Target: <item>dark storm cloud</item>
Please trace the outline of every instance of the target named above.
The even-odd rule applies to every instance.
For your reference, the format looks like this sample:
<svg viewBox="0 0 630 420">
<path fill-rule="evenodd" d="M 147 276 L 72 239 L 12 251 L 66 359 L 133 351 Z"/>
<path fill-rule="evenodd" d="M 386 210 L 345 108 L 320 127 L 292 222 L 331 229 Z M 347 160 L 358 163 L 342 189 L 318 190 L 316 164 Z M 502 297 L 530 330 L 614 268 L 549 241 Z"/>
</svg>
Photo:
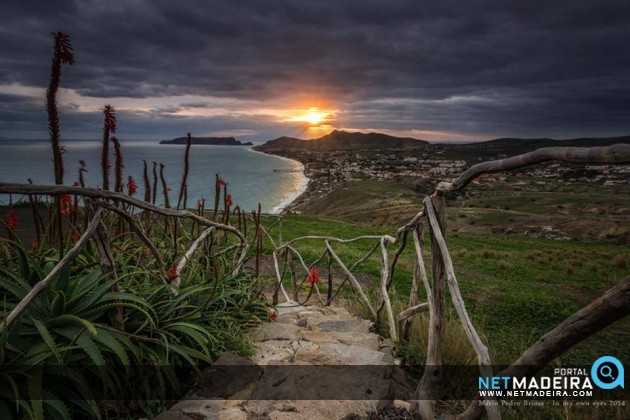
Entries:
<svg viewBox="0 0 630 420">
<path fill-rule="evenodd" d="M 141 98 L 190 94 L 203 96 L 260 101 L 263 108 L 293 96 L 323 98 L 342 110 L 337 123 L 350 128 L 449 131 L 489 136 L 619 134 L 630 133 L 630 50 L 630 4 L 626 1 L 499 1 L 463 2 L 405 1 L 292 1 L 136 1 L 115 2 L 94 0 L 90 1 L 19 1 L 4 5 L 0 23 L 0 83 L 44 87 L 47 81 L 52 31 L 62 30 L 72 36 L 77 64 L 63 71 L 62 84 L 85 96 Z M 26 124 L 27 115 L 14 96 L 3 95 L 0 131 L 7 131 L 7 124 Z M 155 118 L 183 119 L 172 112 L 179 108 L 156 108 L 154 112 L 137 114 L 132 121 L 138 129 L 174 123 Z M 237 125 L 268 134 L 274 130 L 272 120 L 257 121 L 262 127 L 253 127 L 254 117 L 250 121 L 231 124 L 227 121 L 211 120 L 229 128 Z M 183 108 L 204 108 L 204 102 L 178 104 Z M 187 117 L 183 121 L 204 123 L 205 119 Z"/>
</svg>

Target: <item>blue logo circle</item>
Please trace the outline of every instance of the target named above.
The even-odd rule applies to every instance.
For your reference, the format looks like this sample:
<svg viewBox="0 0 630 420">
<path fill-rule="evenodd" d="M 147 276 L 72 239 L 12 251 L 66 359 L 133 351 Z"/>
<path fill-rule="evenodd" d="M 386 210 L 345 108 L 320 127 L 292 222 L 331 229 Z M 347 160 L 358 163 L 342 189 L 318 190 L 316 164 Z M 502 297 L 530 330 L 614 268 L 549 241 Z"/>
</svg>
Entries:
<svg viewBox="0 0 630 420">
<path fill-rule="evenodd" d="M 608 390 L 618 387 L 624 388 L 624 366 L 617 358 L 610 356 L 603 356 L 596 360 L 591 369 L 591 377 L 593 381 L 599 388 Z"/>
</svg>

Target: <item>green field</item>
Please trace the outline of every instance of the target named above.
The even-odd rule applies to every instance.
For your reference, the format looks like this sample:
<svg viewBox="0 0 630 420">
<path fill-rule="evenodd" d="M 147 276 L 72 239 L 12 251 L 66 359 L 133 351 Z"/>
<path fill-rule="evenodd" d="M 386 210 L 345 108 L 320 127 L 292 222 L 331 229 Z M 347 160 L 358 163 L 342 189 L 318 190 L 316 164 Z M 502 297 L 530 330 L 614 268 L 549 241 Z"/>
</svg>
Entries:
<svg viewBox="0 0 630 420">
<path fill-rule="evenodd" d="M 614 245 L 530 238 L 516 235 L 460 233 L 448 233 L 447 239 L 462 292 L 471 318 L 484 337 L 495 363 L 511 363 L 526 349 L 543 335 L 577 310 L 589 303 L 629 273 L 630 261 L 626 248 Z M 327 235 L 344 238 L 375 234 L 394 234 L 395 228 L 377 227 L 306 216 L 283 216 L 282 225 L 282 240 L 287 241 L 303 235 Z M 562 363 L 590 363 L 601 354 L 614 354 L 626 359 L 630 358 L 630 320 L 624 319 L 580 344 L 562 356 Z M 413 266 L 413 247 L 407 246 L 396 269 L 391 295 L 404 306 L 408 299 Z M 372 297 L 379 278 L 380 262 L 378 255 L 374 255 L 357 269 L 357 274 L 371 289 Z M 333 245 L 348 266 L 374 245 L 374 241 L 364 241 L 346 245 Z M 298 242 L 297 248 L 309 263 L 319 256 L 325 249 L 322 241 Z M 278 242 L 278 223 L 270 231 Z M 278 220 L 270 215 L 265 221 L 268 225 Z M 415 354 L 415 362 L 422 362 L 423 354 Z M 265 249 L 268 254 L 272 248 L 269 241 Z M 430 255 L 426 255 L 427 267 L 430 267 Z M 323 272 L 326 265 L 322 263 L 317 266 Z M 394 249 L 390 245 L 390 259 Z"/>
</svg>

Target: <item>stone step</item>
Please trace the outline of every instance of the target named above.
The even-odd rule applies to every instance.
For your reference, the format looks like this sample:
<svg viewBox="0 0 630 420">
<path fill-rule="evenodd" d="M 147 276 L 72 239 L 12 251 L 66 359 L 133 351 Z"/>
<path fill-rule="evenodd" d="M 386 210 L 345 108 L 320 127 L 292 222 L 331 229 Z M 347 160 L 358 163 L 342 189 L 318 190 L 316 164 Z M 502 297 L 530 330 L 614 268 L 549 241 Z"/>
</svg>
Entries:
<svg viewBox="0 0 630 420">
<path fill-rule="evenodd" d="M 203 372 L 193 394 L 156 418 L 162 420 L 194 418 L 232 420 L 257 419 L 304 419 L 329 418 L 333 419 L 365 417 L 372 412 L 376 412 L 395 399 L 412 397 L 401 369 L 395 366 L 393 356 L 385 340 L 370 331 L 372 322 L 351 315 L 346 309 L 334 307 L 299 306 L 290 302 L 279 306 L 277 322 L 266 323 L 253 329 L 250 336 L 256 344 L 256 351 L 249 361 L 227 353 Z"/>
</svg>

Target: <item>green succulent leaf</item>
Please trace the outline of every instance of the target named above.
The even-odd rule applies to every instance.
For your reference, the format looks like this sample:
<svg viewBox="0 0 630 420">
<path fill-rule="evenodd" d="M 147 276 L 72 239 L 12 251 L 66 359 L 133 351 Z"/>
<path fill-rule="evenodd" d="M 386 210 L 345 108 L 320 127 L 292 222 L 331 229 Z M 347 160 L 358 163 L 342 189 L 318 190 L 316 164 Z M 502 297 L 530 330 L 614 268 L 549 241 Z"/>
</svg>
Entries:
<svg viewBox="0 0 630 420">
<path fill-rule="evenodd" d="M 60 352 L 57 347 L 53 338 L 44 324 L 40 321 L 31 317 L 31 320 L 41 336 L 48 347 L 53 353 L 61 365 L 63 363 Z"/>
</svg>

